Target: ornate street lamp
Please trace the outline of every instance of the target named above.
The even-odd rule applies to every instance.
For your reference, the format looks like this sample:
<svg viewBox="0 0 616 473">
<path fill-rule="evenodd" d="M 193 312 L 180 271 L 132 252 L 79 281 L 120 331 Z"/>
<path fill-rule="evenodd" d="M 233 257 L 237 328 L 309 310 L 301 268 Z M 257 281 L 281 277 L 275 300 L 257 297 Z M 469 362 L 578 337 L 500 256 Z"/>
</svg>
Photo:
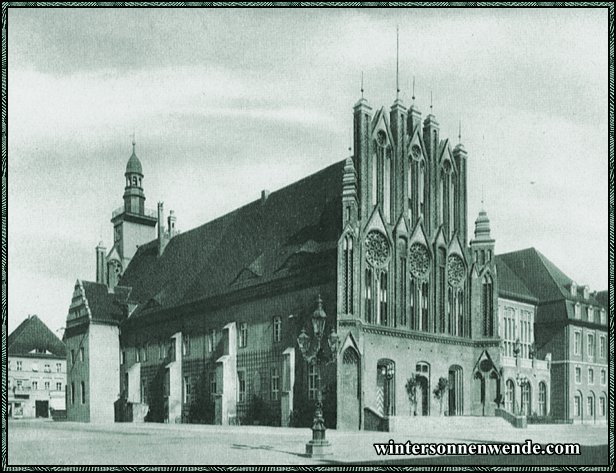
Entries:
<svg viewBox="0 0 616 473">
<path fill-rule="evenodd" d="M 393 378 L 395 374 L 395 366 L 391 363 L 381 366 L 381 373 L 385 380 L 384 384 L 385 412 L 384 411 L 385 416 L 389 416 L 391 413 L 391 402 L 390 383 Z"/>
<path fill-rule="evenodd" d="M 325 357 L 325 355 L 321 349 L 321 340 L 325 331 L 325 325 L 327 317 L 322 305 L 322 300 L 319 294 L 317 302 L 317 309 L 312 313 L 311 322 L 313 334 L 311 338 L 307 333 L 305 329 L 302 329 L 300 334 L 297 338 L 297 342 L 303 357 L 308 366 L 314 363 L 317 370 L 317 398 L 312 428 L 312 440 L 306 444 L 306 453 L 312 457 L 322 457 L 331 454 L 331 445 L 326 439 L 326 429 L 322 409 L 321 368 L 321 364 Z M 334 362 L 337 351 L 338 337 L 333 326 L 327 340 L 330 353 L 329 358 L 329 362 Z"/>
</svg>

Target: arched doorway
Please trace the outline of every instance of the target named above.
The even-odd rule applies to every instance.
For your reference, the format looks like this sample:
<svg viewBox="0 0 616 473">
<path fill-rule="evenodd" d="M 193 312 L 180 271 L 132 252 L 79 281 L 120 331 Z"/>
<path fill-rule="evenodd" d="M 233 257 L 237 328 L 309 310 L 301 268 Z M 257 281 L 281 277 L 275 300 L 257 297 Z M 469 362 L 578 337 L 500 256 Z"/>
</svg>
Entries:
<svg viewBox="0 0 616 473">
<path fill-rule="evenodd" d="M 416 364 L 417 386 L 417 411 L 418 415 L 425 416 L 429 416 L 430 398 L 430 367 L 428 363 L 424 362 L 420 362 Z"/>
<path fill-rule="evenodd" d="M 377 376 L 376 403 L 378 412 L 385 417 L 395 415 L 395 365 L 393 361 L 388 359 L 380 359 L 377 364 Z"/>
<path fill-rule="evenodd" d="M 476 372 L 474 378 L 473 397 L 476 403 L 480 404 L 480 409 L 479 415 L 485 415 L 486 386 L 484 376 L 480 372 Z"/>
<path fill-rule="evenodd" d="M 457 365 L 452 365 L 449 369 L 449 396 L 448 413 L 450 416 L 463 415 L 463 370 L 461 366 Z"/>
<path fill-rule="evenodd" d="M 338 424 L 340 429 L 355 430 L 360 429 L 360 391 L 361 393 L 359 378 L 359 356 L 356 350 L 352 347 L 348 347 L 343 353 L 341 371 L 341 385 L 340 396 L 341 402 L 339 407 Z"/>
</svg>

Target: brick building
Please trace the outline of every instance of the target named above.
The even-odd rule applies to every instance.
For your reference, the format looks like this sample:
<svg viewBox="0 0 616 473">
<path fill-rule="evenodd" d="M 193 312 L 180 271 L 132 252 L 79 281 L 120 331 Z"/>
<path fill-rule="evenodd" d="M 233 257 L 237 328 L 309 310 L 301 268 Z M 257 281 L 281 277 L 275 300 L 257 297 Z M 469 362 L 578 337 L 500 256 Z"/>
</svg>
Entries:
<svg viewBox="0 0 616 473">
<path fill-rule="evenodd" d="M 235 423 L 261 422 L 284 425 L 309 422 L 320 385 L 327 424 L 343 429 L 381 429 L 416 415 L 494 415 L 498 407 L 514 410 L 518 398 L 526 413 L 547 413 L 551 384 L 547 348 L 533 349 L 533 328 L 541 302 L 508 259 L 496 259 L 488 216 L 482 209 L 475 223 L 474 239 L 467 236 L 467 153 L 463 145 L 441 138 L 437 118 L 431 113 L 423 120 L 415 103 L 407 109 L 397 98 L 388 113 L 383 107 L 375 113 L 363 97 L 354 106 L 354 155 L 273 193 L 263 192 L 260 198 L 224 216 L 189 231 L 178 233 L 173 212 L 164 223 L 164 208 L 159 202 L 157 217 L 145 207 L 142 166 L 133 149 L 125 174 L 124 206 L 113 213 L 114 245 L 110 251 L 97 246 L 97 282 L 77 281 L 67 321 L 66 342 L 70 353 L 79 353 L 70 360 L 69 382 L 80 394 L 68 401 L 69 419 L 98 420 Z M 326 313 L 326 337 L 333 329 L 338 342 L 331 354 L 325 339 L 322 344 L 328 363 L 305 363 L 296 339 L 302 329 L 309 331 L 313 312 Z M 411 405 L 406 386 L 412 378 L 416 401 Z M 511 378 L 519 385 L 507 393 Z"/>
</svg>

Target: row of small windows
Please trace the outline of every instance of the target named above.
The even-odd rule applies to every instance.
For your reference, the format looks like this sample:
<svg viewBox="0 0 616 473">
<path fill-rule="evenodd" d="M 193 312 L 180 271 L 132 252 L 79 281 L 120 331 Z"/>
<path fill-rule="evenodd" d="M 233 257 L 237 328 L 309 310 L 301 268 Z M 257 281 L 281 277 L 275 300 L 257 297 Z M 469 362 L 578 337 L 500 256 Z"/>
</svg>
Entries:
<svg viewBox="0 0 616 473">
<path fill-rule="evenodd" d="M 595 410 L 595 397 L 592 395 L 586 397 L 586 415 L 592 417 L 596 415 Z M 574 417 L 582 417 L 582 395 L 578 393 L 574 398 Z M 599 410 L 598 415 L 602 417 L 606 416 L 606 405 L 607 403 L 605 394 L 599 398 Z"/>
<path fill-rule="evenodd" d="M 575 319 L 582 320 L 582 312 L 584 312 L 585 320 L 589 322 L 594 323 L 598 322 L 603 325 L 606 325 L 606 313 L 605 309 L 598 309 L 591 306 L 586 306 L 584 309 L 580 303 L 576 303 L 574 306 L 574 315 Z M 599 312 L 599 318 L 597 321 L 596 313 Z"/>
<path fill-rule="evenodd" d="M 23 361 L 19 360 L 15 360 L 15 371 L 23 371 Z M 30 367 L 32 372 L 38 372 L 39 370 L 38 363 L 33 362 Z M 43 372 L 48 373 L 52 372 L 51 364 L 44 364 Z M 56 373 L 62 373 L 62 363 L 55 363 Z M 13 364 L 11 360 L 9 360 L 8 365 L 8 369 L 10 372 L 13 368 Z"/>
<path fill-rule="evenodd" d="M 14 388 L 17 390 L 21 390 L 28 389 L 28 386 L 24 382 L 24 380 L 15 380 L 15 384 L 16 385 L 12 386 L 11 379 L 8 379 L 8 389 Z M 39 382 L 35 380 L 30 383 L 29 389 L 34 391 L 39 389 Z M 43 384 L 43 390 L 47 391 L 51 390 L 51 381 L 45 381 Z M 55 391 L 63 391 L 63 382 L 55 382 Z"/>
<path fill-rule="evenodd" d="M 594 368 L 588 368 L 587 373 L 587 380 L 588 384 L 595 384 L 595 372 Z M 575 384 L 582 384 L 582 370 L 579 366 L 575 368 Z M 601 385 L 607 385 L 607 374 L 606 369 L 600 369 L 600 379 L 599 381 Z"/>
<path fill-rule="evenodd" d="M 532 392 L 530 382 L 526 382 L 521 385 L 520 390 L 521 397 L 520 401 L 519 410 L 526 415 L 532 415 Z M 505 384 L 505 409 L 508 411 L 513 413 L 518 411 L 518 402 L 516 398 L 515 382 L 511 379 L 508 379 Z M 547 386 L 542 380 L 538 385 L 538 409 L 537 414 L 540 416 L 547 416 Z"/>
<path fill-rule="evenodd" d="M 532 312 L 525 310 L 516 311 L 513 307 L 507 307 L 502 312 L 500 331 L 500 335 L 503 340 L 504 354 L 510 357 L 515 356 L 516 344 L 519 348 L 517 355 L 522 358 L 530 358 L 534 339 L 533 332 L 533 325 L 534 321 Z"/>
<path fill-rule="evenodd" d="M 174 358 L 175 348 L 175 338 L 167 341 L 161 341 L 158 345 L 158 359 L 162 360 L 168 357 Z M 206 335 L 207 352 L 211 352 L 215 351 L 221 336 L 221 331 L 212 328 Z M 282 317 L 274 317 L 272 320 L 272 339 L 275 344 L 282 341 Z M 147 362 L 149 358 L 148 354 L 151 347 L 157 345 L 143 344 L 135 349 L 135 362 Z M 248 324 L 244 322 L 239 324 L 238 337 L 239 347 L 243 348 L 248 346 Z M 182 356 L 191 356 L 191 335 L 186 333 L 182 335 Z M 126 350 L 121 352 L 121 364 L 126 364 L 128 360 Z"/>
<path fill-rule="evenodd" d="M 595 340 L 595 334 L 587 334 L 586 353 L 589 358 L 594 358 L 596 353 Z M 574 355 L 579 355 L 582 353 L 582 349 L 581 345 L 582 341 L 582 333 L 578 331 L 574 331 Z M 606 336 L 599 336 L 599 358 L 606 358 L 606 342 L 607 344 Z"/>
</svg>

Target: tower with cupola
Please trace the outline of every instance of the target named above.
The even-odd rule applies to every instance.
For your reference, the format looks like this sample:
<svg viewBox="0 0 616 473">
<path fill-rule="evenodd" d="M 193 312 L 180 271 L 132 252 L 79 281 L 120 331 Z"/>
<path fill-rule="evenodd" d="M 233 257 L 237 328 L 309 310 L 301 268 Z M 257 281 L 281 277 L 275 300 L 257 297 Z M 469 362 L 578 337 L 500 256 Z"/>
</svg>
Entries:
<svg viewBox="0 0 616 473">
<path fill-rule="evenodd" d="M 145 203 L 146 198 L 143 187 L 144 176 L 141 162 L 135 153 L 136 144 L 133 138 L 132 147 L 132 153 L 127 162 L 125 173 L 125 186 L 123 198 L 124 202 L 122 206 L 113 211 L 111 221 L 113 228 L 114 241 L 111 250 L 105 256 L 105 250 L 101 243 L 97 248 L 97 281 L 105 284 L 112 288 L 116 286 L 122 274 L 135 254 L 139 246 L 155 239 L 156 235 L 155 230 L 158 220 L 155 212 L 146 208 Z"/>
</svg>

